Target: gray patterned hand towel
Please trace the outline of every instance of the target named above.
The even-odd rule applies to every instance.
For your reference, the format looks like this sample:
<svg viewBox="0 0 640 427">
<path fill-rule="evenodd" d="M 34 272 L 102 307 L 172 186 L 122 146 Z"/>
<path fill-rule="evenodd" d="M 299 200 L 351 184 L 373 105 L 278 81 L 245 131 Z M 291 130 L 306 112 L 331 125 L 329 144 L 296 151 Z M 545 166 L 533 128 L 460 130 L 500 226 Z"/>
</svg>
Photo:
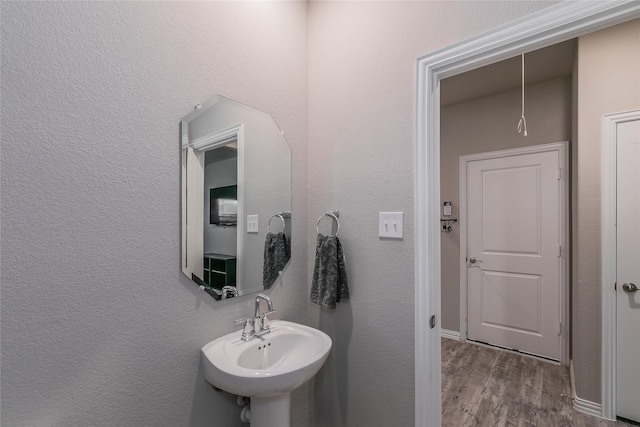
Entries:
<svg viewBox="0 0 640 427">
<path fill-rule="evenodd" d="M 310 298 L 311 301 L 329 309 L 336 309 L 336 303 L 343 299 L 349 299 L 349 292 L 343 252 L 341 244 L 337 236 L 326 236 L 318 234 L 316 249 L 316 254 Z"/>
<path fill-rule="evenodd" d="M 283 270 L 290 258 L 290 253 L 285 234 L 281 232 L 277 233 L 271 233 L 269 232 L 266 237 L 265 242 L 263 272 L 263 283 L 264 289 L 268 289 L 274 284 L 280 273 Z"/>
</svg>

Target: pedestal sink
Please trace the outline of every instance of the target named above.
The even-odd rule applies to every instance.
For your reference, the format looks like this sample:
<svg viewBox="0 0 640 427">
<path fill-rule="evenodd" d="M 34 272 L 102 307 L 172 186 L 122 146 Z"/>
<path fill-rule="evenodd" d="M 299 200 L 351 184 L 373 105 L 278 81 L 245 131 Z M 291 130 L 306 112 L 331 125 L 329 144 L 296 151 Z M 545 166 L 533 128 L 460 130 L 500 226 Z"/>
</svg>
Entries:
<svg viewBox="0 0 640 427">
<path fill-rule="evenodd" d="M 291 391 L 305 383 L 315 375 L 324 363 L 332 346 L 331 338 L 322 331 L 292 322 L 276 320 L 271 322 L 270 333 L 245 341 L 240 340 L 242 331 L 237 331 L 219 338 L 205 345 L 201 350 L 205 379 L 214 386 L 233 394 L 250 398 L 251 427 L 290 427 L 290 413 Z"/>
</svg>

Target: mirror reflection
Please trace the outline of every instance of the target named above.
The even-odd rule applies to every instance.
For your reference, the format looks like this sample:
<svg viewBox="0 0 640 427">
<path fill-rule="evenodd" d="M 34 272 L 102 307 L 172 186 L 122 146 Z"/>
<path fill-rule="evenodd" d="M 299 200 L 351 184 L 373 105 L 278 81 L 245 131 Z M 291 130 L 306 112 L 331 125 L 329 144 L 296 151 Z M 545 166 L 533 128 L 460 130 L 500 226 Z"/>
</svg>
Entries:
<svg viewBox="0 0 640 427">
<path fill-rule="evenodd" d="M 218 95 L 205 105 L 197 107 L 181 121 L 182 217 L 182 272 L 218 301 L 270 288 L 278 279 L 290 259 L 291 211 L 291 150 L 272 117 L 267 114 Z"/>
</svg>

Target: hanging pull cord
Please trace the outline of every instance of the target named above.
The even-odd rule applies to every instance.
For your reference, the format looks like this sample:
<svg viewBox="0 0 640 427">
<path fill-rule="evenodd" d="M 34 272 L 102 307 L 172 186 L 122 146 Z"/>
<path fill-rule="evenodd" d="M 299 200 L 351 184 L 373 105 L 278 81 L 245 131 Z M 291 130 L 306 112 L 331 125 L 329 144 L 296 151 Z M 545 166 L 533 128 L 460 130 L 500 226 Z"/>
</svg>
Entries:
<svg viewBox="0 0 640 427">
<path fill-rule="evenodd" d="M 523 53 L 522 55 L 522 110 L 521 117 L 517 127 L 519 133 L 523 132 L 523 136 L 527 136 L 527 130 L 525 114 L 525 58 Z"/>
</svg>

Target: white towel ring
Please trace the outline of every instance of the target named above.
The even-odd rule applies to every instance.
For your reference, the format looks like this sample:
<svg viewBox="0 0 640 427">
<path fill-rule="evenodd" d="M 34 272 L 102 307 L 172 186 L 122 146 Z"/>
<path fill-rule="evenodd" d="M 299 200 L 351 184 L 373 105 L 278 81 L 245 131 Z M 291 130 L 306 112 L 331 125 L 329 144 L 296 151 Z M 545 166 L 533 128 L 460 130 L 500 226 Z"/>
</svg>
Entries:
<svg viewBox="0 0 640 427">
<path fill-rule="evenodd" d="M 282 222 L 282 232 L 284 232 L 286 226 L 284 218 L 280 213 L 273 215 L 268 222 L 268 233 L 271 233 L 270 228 L 270 224 L 272 219 L 276 217 L 279 217 Z"/>
<path fill-rule="evenodd" d="M 337 237 L 340 228 L 340 224 L 339 219 L 335 214 L 331 212 L 327 212 L 318 218 L 316 226 L 317 233 L 320 234 L 319 229 L 319 225 L 321 220 L 326 216 L 326 217 L 330 217 L 334 219 L 337 225 L 337 228 L 335 234 L 330 237 Z"/>
</svg>

